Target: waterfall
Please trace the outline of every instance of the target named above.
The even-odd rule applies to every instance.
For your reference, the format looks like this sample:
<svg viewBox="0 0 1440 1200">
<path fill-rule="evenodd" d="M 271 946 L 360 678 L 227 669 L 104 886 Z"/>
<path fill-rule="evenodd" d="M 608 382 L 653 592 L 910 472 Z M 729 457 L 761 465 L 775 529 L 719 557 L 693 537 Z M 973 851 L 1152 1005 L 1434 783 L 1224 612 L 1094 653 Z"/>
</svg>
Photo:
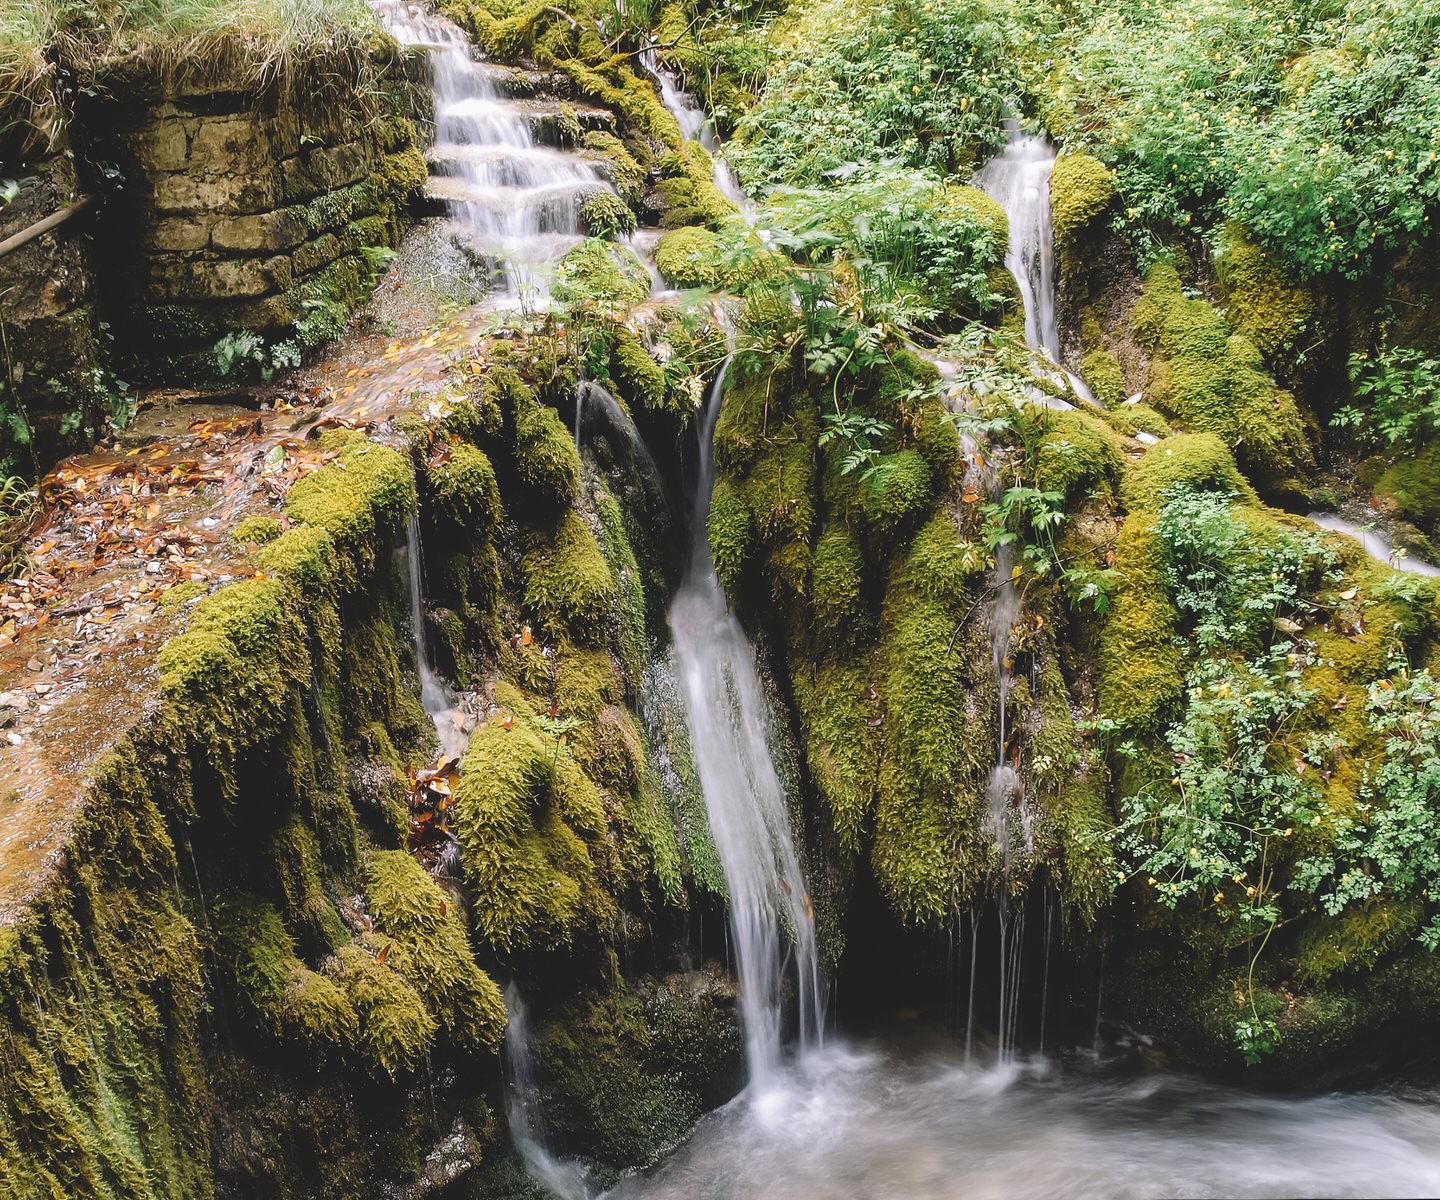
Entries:
<svg viewBox="0 0 1440 1200">
<path fill-rule="evenodd" d="M 801 1046 L 821 1038 L 824 999 L 814 931 L 814 915 L 791 834 L 786 796 L 774 764 L 768 734 L 767 706 L 752 647 L 727 605 L 711 559 L 707 527 L 714 473 L 712 441 L 730 362 L 728 358 L 713 383 L 701 423 L 691 558 L 686 577 L 669 611 L 677 664 L 696 768 L 729 895 L 729 914 L 737 963 L 751 1079 L 762 1082 L 777 1070 L 781 1053 L 782 993 L 787 964 L 793 959 L 797 977 Z"/>
<path fill-rule="evenodd" d="M 1005 120 L 1007 138 L 1005 148 L 976 172 L 973 183 L 1000 203 L 1009 221 L 1009 239 L 1004 263 L 1017 282 L 1024 309 L 1025 343 L 1061 373 L 1082 400 L 1095 402 L 1084 382 L 1063 367 L 1055 304 L 1054 251 L 1049 185 L 1056 156 L 1055 148 L 1043 134 L 1025 135 L 1014 118 Z M 1037 400 L 1065 409 L 1072 406 L 1036 391 Z"/>
<path fill-rule="evenodd" d="M 403 544 L 403 553 L 405 558 L 416 669 L 419 680 L 422 705 L 434 722 L 443 758 L 462 757 L 468 740 L 457 719 L 455 699 L 434 669 L 430 658 L 422 598 L 423 582 L 423 557 L 418 517 L 412 513 L 407 524 Z"/>
<path fill-rule="evenodd" d="M 641 65 L 657 83 L 662 103 L 675 118 L 683 136 L 688 140 L 698 141 L 712 156 L 715 187 L 744 214 L 749 214 L 752 206 L 748 196 L 742 190 L 734 173 L 726 160 L 712 123 L 694 96 L 682 89 L 672 73 L 659 66 L 655 48 L 652 44 L 639 54 Z"/>
<path fill-rule="evenodd" d="M 506 1077 L 506 1112 L 512 1140 L 530 1176 L 561 1200 L 589 1200 L 590 1193 L 580 1164 L 559 1160 L 549 1149 L 536 1075 L 531 1054 L 527 1011 L 516 985 L 512 982 L 504 992 L 507 1020 L 504 1042 L 504 1057 Z"/>
<path fill-rule="evenodd" d="M 490 270 L 498 295 L 509 303 L 547 301 L 553 264 L 583 237 L 579 207 L 596 191 L 613 191 L 597 166 L 573 154 L 536 143 L 536 131 L 561 111 L 536 101 L 516 101 L 503 96 L 494 69 L 474 60 L 462 30 L 410 0 L 377 0 L 374 6 L 381 23 L 402 44 L 425 48 L 432 68 L 436 137 L 428 155 L 432 170 L 431 193 L 443 199 L 451 220 L 451 233 Z"/>
<path fill-rule="evenodd" d="M 1440 567 L 1397 551 L 1383 534 L 1372 526 L 1349 520 L 1336 513 L 1316 512 L 1309 513 L 1309 519 L 1321 528 L 1347 536 L 1357 541 L 1371 558 L 1398 570 L 1403 570 L 1429 576 L 1440 576 Z"/>
</svg>

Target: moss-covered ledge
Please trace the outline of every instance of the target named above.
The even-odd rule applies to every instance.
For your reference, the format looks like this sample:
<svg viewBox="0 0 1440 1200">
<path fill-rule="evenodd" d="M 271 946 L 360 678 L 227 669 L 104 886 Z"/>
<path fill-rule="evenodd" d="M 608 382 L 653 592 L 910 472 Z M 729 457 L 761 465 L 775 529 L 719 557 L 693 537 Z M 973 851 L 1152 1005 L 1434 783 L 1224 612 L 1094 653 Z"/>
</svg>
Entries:
<svg viewBox="0 0 1440 1200">
<path fill-rule="evenodd" d="M 12 790 L 9 805 L 33 836 L 11 838 L 0 853 L 0 1056 L 0 1192 L 13 1197 L 195 1197 L 213 1192 L 209 1089 L 199 1017 L 204 993 L 218 988 L 204 951 L 213 947 L 240 1010 L 270 983 L 288 1021 L 329 1038 L 328 1053 L 362 1071 L 403 1074 L 443 1035 L 462 1051 L 493 1050 L 504 1023 L 498 991 L 472 957 L 461 915 L 407 855 L 364 849 L 346 784 L 338 731 L 359 711 L 382 728 L 416 727 L 414 705 L 402 683 L 389 548 L 417 502 L 409 456 L 354 433 L 327 434 L 333 459 L 293 487 L 285 509 L 290 528 L 259 551 L 255 572 L 198 602 L 187 625 L 133 676 L 140 697 L 68 764 Z M 339 880 L 360 880 L 369 932 L 352 938 L 331 900 Z M 255 971 L 234 971 L 236 938 Z M 46 807 L 35 800 L 56 794 L 68 799 Z"/>
</svg>

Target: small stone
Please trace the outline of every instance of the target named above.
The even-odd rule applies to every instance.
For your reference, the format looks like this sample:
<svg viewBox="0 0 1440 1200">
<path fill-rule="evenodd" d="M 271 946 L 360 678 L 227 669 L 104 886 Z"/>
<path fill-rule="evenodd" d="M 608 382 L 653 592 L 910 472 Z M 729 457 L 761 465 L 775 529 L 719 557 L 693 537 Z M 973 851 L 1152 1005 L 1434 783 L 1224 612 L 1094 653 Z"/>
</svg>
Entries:
<svg viewBox="0 0 1440 1200">
<path fill-rule="evenodd" d="M 36 656 L 29 659 L 26 664 L 26 669 L 31 672 L 38 672 L 44 669 L 44 662 L 40 657 Z"/>
<path fill-rule="evenodd" d="M 11 731 L 6 734 L 6 739 L 9 745 L 14 746 L 19 746 L 24 744 L 25 740 L 24 736 L 14 731 Z"/>
<path fill-rule="evenodd" d="M 41 683 L 34 685 L 32 690 L 38 695 L 43 696 L 48 694 L 52 689 L 54 685 L 47 683 Z"/>
<path fill-rule="evenodd" d="M 0 694 L 0 709 L 11 709 L 23 712 L 29 709 L 29 700 L 22 692 L 8 691 Z"/>
</svg>

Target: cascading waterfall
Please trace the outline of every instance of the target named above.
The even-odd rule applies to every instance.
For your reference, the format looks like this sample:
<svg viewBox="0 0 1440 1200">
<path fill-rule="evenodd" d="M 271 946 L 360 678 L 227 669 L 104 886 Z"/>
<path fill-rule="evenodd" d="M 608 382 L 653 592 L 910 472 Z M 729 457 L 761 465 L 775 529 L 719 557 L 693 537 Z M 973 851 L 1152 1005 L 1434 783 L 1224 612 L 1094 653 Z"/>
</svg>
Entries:
<svg viewBox="0 0 1440 1200">
<path fill-rule="evenodd" d="M 714 569 L 706 528 L 714 477 L 712 440 L 730 364 L 728 357 L 712 386 L 701 424 L 691 558 L 687 575 L 671 606 L 670 623 L 695 764 L 729 895 L 729 914 L 738 968 L 750 1077 L 762 1086 L 776 1072 L 781 1058 L 782 990 L 788 960 L 796 966 L 801 1046 L 821 1040 L 824 1000 L 811 905 L 790 830 L 787 798 L 774 764 L 770 745 L 766 699 L 751 644 L 727 604 Z"/>
<path fill-rule="evenodd" d="M 582 1167 L 576 1163 L 559 1159 L 550 1151 L 530 1045 L 527 1009 L 516 985 L 512 982 L 504 992 L 507 1020 L 504 1042 L 504 1055 L 506 1078 L 506 1112 L 512 1140 L 530 1176 L 561 1200 L 588 1200 L 591 1194 Z"/>
<path fill-rule="evenodd" d="M 1054 243 L 1049 192 L 1049 184 L 1056 157 L 1055 148 L 1043 134 L 1026 135 L 1014 118 L 1005 120 L 1006 147 L 976 172 L 973 183 L 1000 203 L 1009 221 L 1009 240 L 1004 264 L 1016 280 L 1023 301 L 1025 344 L 1048 360 L 1083 400 L 1094 403 L 1086 384 L 1063 367 L 1055 303 Z M 1070 407 L 1067 403 L 1036 391 L 1037 398 L 1055 407 Z"/>
<path fill-rule="evenodd" d="M 548 114 L 533 102 L 510 100 L 500 93 L 494 69 L 474 60 L 467 39 L 455 24 L 408 0 L 379 0 L 373 5 L 382 24 L 402 44 L 426 48 L 432 67 L 436 137 L 429 153 L 432 193 L 443 198 L 451 218 L 451 231 L 489 268 L 498 295 L 508 302 L 542 303 L 548 299 L 552 265 L 583 237 L 579 209 L 588 195 L 612 189 L 595 164 L 560 150 L 536 144 L 535 127 Z"/>
<path fill-rule="evenodd" d="M 724 157 L 722 148 L 714 132 L 713 124 L 694 96 L 682 89 L 673 74 L 659 65 L 655 48 L 651 45 L 639 54 L 641 65 L 656 81 L 663 104 L 676 120 L 686 140 L 698 141 L 712 156 L 714 184 L 744 215 L 752 209 L 750 199 L 740 187 L 737 178 Z"/>
<path fill-rule="evenodd" d="M 465 751 L 467 738 L 457 718 L 456 699 L 436 672 L 430 659 L 423 606 L 423 555 L 418 517 L 412 514 L 407 523 L 403 546 L 405 560 L 416 668 L 419 679 L 422 704 L 434 722 L 443 758 L 460 757 Z"/>
</svg>

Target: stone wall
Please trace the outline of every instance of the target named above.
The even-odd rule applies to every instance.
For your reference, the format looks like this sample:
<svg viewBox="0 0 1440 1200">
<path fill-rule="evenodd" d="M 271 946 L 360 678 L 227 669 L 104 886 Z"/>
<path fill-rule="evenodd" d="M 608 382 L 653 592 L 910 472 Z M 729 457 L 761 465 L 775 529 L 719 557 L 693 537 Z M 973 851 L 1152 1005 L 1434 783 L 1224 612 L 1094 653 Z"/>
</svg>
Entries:
<svg viewBox="0 0 1440 1200">
<path fill-rule="evenodd" d="M 285 362 L 333 337 L 373 284 L 386 247 L 394 246 L 427 173 L 421 147 L 430 118 L 424 61 L 387 42 L 366 63 L 296 65 L 288 81 L 257 90 L 240 70 L 231 78 L 207 76 L 204 85 L 158 87 L 153 81 L 111 79 L 80 98 L 57 148 L 0 170 L 22 183 L 15 201 L 0 208 L 0 239 L 28 227 L 89 192 L 99 201 L 91 211 L 0 259 L 0 472 L 40 473 L 62 453 L 87 446 L 103 433 L 115 376 L 133 382 L 204 384 L 218 381 L 215 345 L 228 334 L 247 329 L 263 340 L 231 367 L 233 379 Z"/>
<path fill-rule="evenodd" d="M 0 258 L 0 419 L 0 472 L 33 471 L 37 463 L 47 463 L 68 444 L 82 440 L 95 418 L 95 382 L 102 355 L 97 337 L 96 294 L 90 265 L 89 216 L 84 214 Z M 55 152 L 24 166 L 20 188 L 13 203 L 0 207 L 0 239 L 7 238 L 75 202 L 82 190 L 67 143 Z"/>
<path fill-rule="evenodd" d="M 181 90 L 156 102 L 107 106 L 95 112 L 88 130 L 88 157 L 103 169 L 110 155 L 119 178 L 105 215 L 107 255 L 99 270 L 109 309 L 122 342 L 136 353 L 142 373 L 159 378 L 204 377 L 214 371 L 214 343 L 229 332 L 245 329 L 303 351 L 332 337 L 372 283 L 381 260 L 377 252 L 397 241 L 407 197 L 425 183 L 425 166 L 410 117 L 416 89 L 407 86 L 401 59 L 396 59 L 378 93 L 361 96 L 354 87 L 272 89 L 258 97 L 242 87 L 210 84 L 203 90 Z"/>
</svg>

